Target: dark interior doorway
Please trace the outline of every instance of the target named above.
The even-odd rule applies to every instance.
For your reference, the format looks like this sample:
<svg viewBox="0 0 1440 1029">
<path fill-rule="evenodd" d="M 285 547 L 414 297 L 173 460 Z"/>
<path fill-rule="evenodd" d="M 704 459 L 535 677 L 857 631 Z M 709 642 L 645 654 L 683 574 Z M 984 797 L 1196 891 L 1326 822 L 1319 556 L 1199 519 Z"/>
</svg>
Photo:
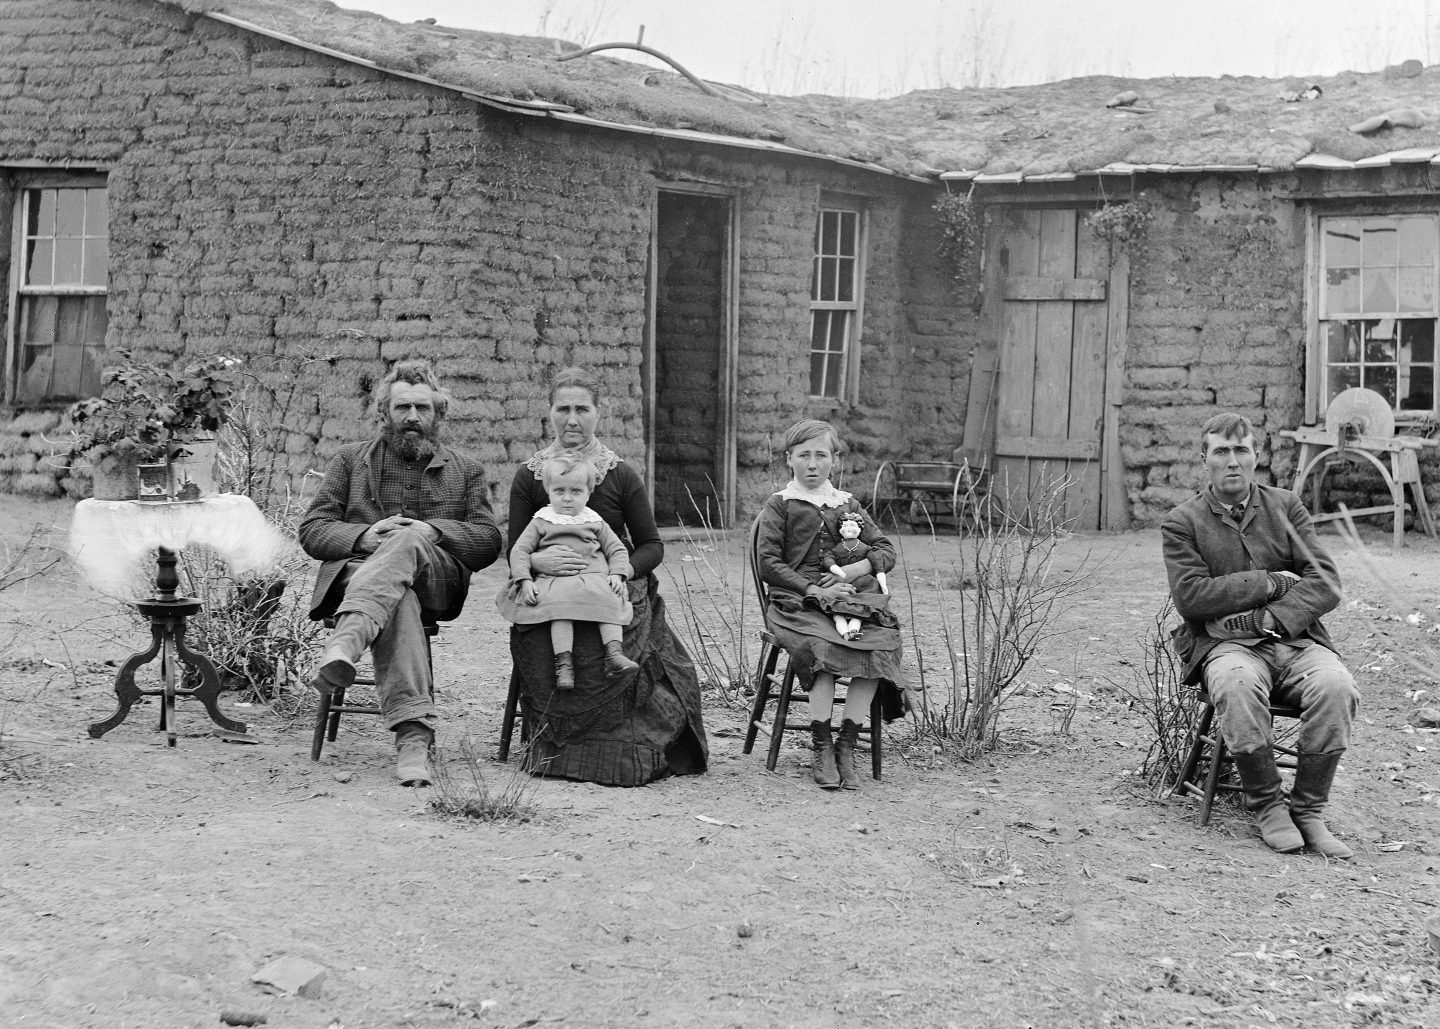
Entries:
<svg viewBox="0 0 1440 1029">
<path fill-rule="evenodd" d="M 653 363 L 648 402 L 654 507 L 658 524 L 724 527 L 728 521 L 727 492 L 733 442 L 729 421 L 728 384 L 730 379 L 732 206 L 729 196 L 663 191 L 658 194 L 655 231 L 652 305 Z"/>
</svg>

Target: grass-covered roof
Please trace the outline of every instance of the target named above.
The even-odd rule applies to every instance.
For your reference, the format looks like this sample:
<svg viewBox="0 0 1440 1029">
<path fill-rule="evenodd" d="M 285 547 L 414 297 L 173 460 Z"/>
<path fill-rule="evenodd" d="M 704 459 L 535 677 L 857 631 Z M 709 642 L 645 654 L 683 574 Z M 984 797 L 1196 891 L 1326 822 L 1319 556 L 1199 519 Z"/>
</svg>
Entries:
<svg viewBox="0 0 1440 1029">
<path fill-rule="evenodd" d="M 1399 71 L 1281 80 L 1248 77 L 1133 79 L 1097 76 L 1019 88 L 925 90 L 879 100 L 816 96 L 766 96 L 731 87 L 720 97 L 708 95 L 681 74 L 601 54 L 560 61 L 575 46 L 560 41 L 394 21 L 320 0 L 161 0 L 194 13 L 210 14 L 391 71 L 422 77 L 458 90 L 567 117 L 579 116 L 630 128 L 690 131 L 719 135 L 745 145 L 779 145 L 825 157 L 869 163 L 903 174 L 934 176 L 940 173 L 1054 175 L 1136 165 L 1161 169 L 1216 167 L 1287 169 L 1319 155 L 1351 162 L 1404 149 L 1417 160 L 1440 152 L 1440 67 Z M 1392 126 L 1361 134 L 1350 127 L 1388 112 L 1401 112 L 1420 127 Z M 703 46 L 668 54 L 698 76 L 706 75 Z M 1122 107 L 1106 105 L 1127 92 L 1134 98 Z"/>
</svg>

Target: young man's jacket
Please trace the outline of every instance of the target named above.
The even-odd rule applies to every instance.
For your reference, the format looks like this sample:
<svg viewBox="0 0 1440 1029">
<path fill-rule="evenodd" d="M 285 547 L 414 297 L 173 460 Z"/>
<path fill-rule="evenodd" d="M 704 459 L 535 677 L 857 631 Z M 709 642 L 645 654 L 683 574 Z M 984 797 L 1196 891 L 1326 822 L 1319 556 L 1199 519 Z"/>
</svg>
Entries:
<svg viewBox="0 0 1440 1029">
<path fill-rule="evenodd" d="M 1163 553 L 1174 606 L 1185 622 L 1171 635 L 1184 666 L 1182 679 L 1185 684 L 1199 683 L 1205 657 L 1219 641 L 1206 635 L 1205 621 L 1249 610 L 1267 607 L 1284 640 L 1309 639 L 1334 651 L 1334 646 L 1320 619 L 1340 602 L 1339 583 L 1334 564 L 1317 542 L 1312 520 L 1297 496 L 1289 490 L 1254 483 L 1238 526 L 1209 488 L 1173 509 L 1162 523 Z M 1267 573 L 1288 570 L 1302 577 L 1279 600 L 1266 604 L 1273 585 Z"/>
</svg>

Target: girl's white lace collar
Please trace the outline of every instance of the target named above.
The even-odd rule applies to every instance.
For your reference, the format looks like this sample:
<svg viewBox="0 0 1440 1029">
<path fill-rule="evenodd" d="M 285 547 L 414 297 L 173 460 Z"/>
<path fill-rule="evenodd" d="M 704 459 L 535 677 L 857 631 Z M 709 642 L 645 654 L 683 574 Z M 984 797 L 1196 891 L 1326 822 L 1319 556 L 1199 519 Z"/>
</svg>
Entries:
<svg viewBox="0 0 1440 1029">
<path fill-rule="evenodd" d="M 531 470 L 537 480 L 541 480 L 544 464 L 551 459 L 559 457 L 571 457 L 588 459 L 596 468 L 601 479 L 620 462 L 619 456 L 597 439 L 593 439 L 583 447 L 572 449 L 562 448 L 558 442 L 554 442 L 539 450 L 524 465 Z"/>
<path fill-rule="evenodd" d="M 843 506 L 852 499 L 852 494 L 838 489 L 828 481 L 818 490 L 808 490 L 793 480 L 777 494 L 784 499 L 805 501 L 819 508 L 837 508 Z"/>
<path fill-rule="evenodd" d="M 583 525 L 602 521 L 601 515 L 586 506 L 578 515 L 565 515 L 555 511 L 552 507 L 547 505 L 536 513 L 535 517 L 560 525 Z"/>
</svg>

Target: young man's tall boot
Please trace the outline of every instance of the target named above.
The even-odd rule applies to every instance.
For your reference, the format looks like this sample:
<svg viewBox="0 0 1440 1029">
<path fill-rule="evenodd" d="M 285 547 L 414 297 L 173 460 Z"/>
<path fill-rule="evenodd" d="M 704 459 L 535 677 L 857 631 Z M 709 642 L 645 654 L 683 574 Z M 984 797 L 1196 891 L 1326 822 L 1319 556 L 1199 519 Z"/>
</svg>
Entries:
<svg viewBox="0 0 1440 1029">
<path fill-rule="evenodd" d="M 1246 808 L 1254 815 L 1266 845 L 1281 853 L 1292 853 L 1302 850 L 1305 842 L 1290 815 L 1290 811 L 1282 797 L 1281 780 L 1272 748 L 1268 746 L 1251 753 L 1231 753 L 1243 788 Z"/>
<path fill-rule="evenodd" d="M 1325 857 L 1348 860 L 1354 857 L 1353 851 L 1330 833 L 1323 816 L 1342 751 L 1322 754 L 1300 754 L 1290 801 L 1290 817 L 1310 848 Z"/>
</svg>

